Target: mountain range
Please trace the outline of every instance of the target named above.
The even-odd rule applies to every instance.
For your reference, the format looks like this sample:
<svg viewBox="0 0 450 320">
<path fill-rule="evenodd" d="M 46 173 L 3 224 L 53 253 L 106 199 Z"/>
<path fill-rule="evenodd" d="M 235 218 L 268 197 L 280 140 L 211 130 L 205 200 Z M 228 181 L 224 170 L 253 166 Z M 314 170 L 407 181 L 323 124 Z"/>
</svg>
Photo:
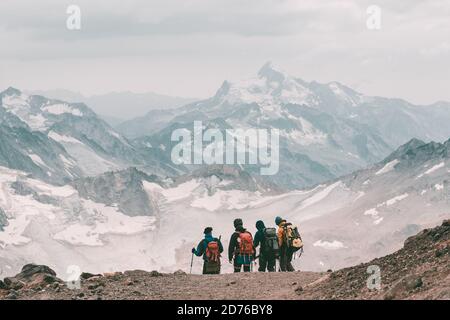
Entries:
<svg viewBox="0 0 450 320">
<path fill-rule="evenodd" d="M 414 137 L 426 141 L 445 141 L 450 135 L 450 104 L 443 102 L 428 106 L 417 106 L 400 99 L 391 99 L 367 96 L 336 82 L 325 84 L 304 81 L 288 74 L 267 63 L 262 67 L 254 78 L 234 83 L 225 81 L 214 96 L 167 112 L 163 111 L 152 112 L 146 116 L 127 121 L 116 127 L 118 131 L 137 142 L 140 149 L 159 148 L 165 150 L 165 158 L 169 156 L 174 143 L 170 143 L 170 134 L 176 128 L 191 128 L 194 121 L 203 121 L 205 125 L 224 130 L 228 128 L 243 128 L 278 129 L 281 135 L 280 148 L 280 169 L 277 175 L 271 176 L 270 180 L 288 189 L 296 189 L 311 186 L 365 167 L 383 159 L 398 147 Z M 248 171 L 257 171 L 251 166 L 247 166 Z M 181 170 L 192 170 L 192 168 L 181 168 Z"/>
<path fill-rule="evenodd" d="M 136 93 L 127 91 L 106 93 L 87 96 L 80 93 L 62 89 L 57 89 L 53 90 L 39 90 L 27 91 L 26 94 L 45 96 L 60 100 L 84 103 L 88 106 L 103 119 L 112 125 L 117 125 L 124 121 L 144 115 L 153 110 L 157 109 L 168 110 L 182 106 L 198 100 L 194 98 L 188 98 L 165 95 L 151 92 L 141 93 Z"/>
<path fill-rule="evenodd" d="M 0 261 L 2 273 L 13 274 L 30 261 L 49 265 L 63 275 L 71 264 L 91 272 L 133 269 L 155 269 L 168 271 L 186 267 L 191 247 L 198 241 L 204 227 L 211 224 L 216 235 L 222 235 L 225 243 L 233 230 L 232 220 L 240 216 L 251 231 L 259 218 L 272 225 L 275 216 L 281 215 L 299 226 L 305 243 L 305 253 L 295 263 L 298 268 L 310 270 L 328 270 L 353 265 L 398 250 L 406 238 L 422 229 L 449 218 L 450 210 L 450 104 L 443 102 L 428 106 L 415 106 L 403 100 L 366 96 L 338 83 L 321 84 L 300 80 L 266 63 L 253 79 L 233 83 L 225 82 L 213 97 L 166 111 L 156 110 L 143 117 L 112 127 L 85 104 L 28 94 L 12 87 L 0 93 Z M 174 165 L 171 160 L 171 133 L 178 128 L 191 128 L 194 121 L 203 121 L 206 128 L 246 128 L 277 129 L 281 132 L 280 149 L 280 170 L 276 176 L 259 176 L 258 165 Z M 231 267 L 224 264 L 224 271 L 231 271 Z"/>
</svg>

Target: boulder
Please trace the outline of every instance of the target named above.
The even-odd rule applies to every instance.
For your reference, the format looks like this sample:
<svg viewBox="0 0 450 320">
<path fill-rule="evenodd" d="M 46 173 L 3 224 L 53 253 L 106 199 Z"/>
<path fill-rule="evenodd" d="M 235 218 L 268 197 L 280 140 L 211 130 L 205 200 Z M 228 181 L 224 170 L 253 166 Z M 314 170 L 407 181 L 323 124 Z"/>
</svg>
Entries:
<svg viewBox="0 0 450 320">
<path fill-rule="evenodd" d="M 400 299 L 408 295 L 408 293 L 419 288 L 423 286 L 423 281 L 421 276 L 415 275 L 409 275 L 397 281 L 385 294 L 383 298 L 386 300 Z"/>
<path fill-rule="evenodd" d="M 18 290 L 24 287 L 28 288 L 32 288 L 45 287 L 50 284 L 57 282 L 61 282 L 61 280 L 56 277 L 56 273 L 52 269 L 45 265 L 27 264 L 22 269 L 20 273 L 13 277 L 8 277 L 4 279 L 4 283 L 8 289 Z"/>
<path fill-rule="evenodd" d="M 82 274 L 81 272 L 80 278 L 84 280 L 85 280 L 95 277 L 100 277 L 103 275 L 99 274 L 95 274 L 84 272 Z"/>
<path fill-rule="evenodd" d="M 155 270 L 154 270 L 150 272 L 150 276 L 153 277 L 158 277 L 163 275 L 159 272 Z"/>
<path fill-rule="evenodd" d="M 36 274 L 48 274 L 54 276 L 56 276 L 56 272 L 47 266 L 43 265 L 30 264 L 26 264 L 22 269 L 20 274 L 16 275 L 16 277 L 27 278 L 29 278 Z"/>
<path fill-rule="evenodd" d="M 184 271 L 180 269 L 180 270 L 175 271 L 174 274 L 174 275 L 178 276 L 182 275 L 186 275 L 186 271 L 185 273 Z"/>
</svg>

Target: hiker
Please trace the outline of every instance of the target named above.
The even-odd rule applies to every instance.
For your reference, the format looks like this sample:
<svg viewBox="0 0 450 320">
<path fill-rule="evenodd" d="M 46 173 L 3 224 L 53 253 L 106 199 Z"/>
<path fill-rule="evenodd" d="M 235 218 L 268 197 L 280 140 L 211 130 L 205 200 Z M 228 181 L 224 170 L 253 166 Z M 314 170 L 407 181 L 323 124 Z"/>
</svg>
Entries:
<svg viewBox="0 0 450 320">
<path fill-rule="evenodd" d="M 286 226 L 287 221 L 281 218 L 282 217 L 276 216 L 275 223 L 278 227 L 278 232 L 277 232 L 279 248 L 279 260 L 280 270 L 284 272 L 285 270 L 290 272 L 295 271 L 294 266 L 293 268 L 292 263 L 293 250 L 288 246 L 285 224 Z"/>
<path fill-rule="evenodd" d="M 233 223 L 236 231 L 232 235 L 229 244 L 228 254 L 229 262 L 234 264 L 234 272 L 240 272 L 243 266 L 244 272 L 251 272 L 251 266 L 254 260 L 255 250 L 254 250 L 252 234 L 243 227 L 242 219 L 237 218 L 239 219 L 235 219 Z"/>
<path fill-rule="evenodd" d="M 254 238 L 254 246 L 255 250 L 260 245 L 261 245 L 258 258 L 259 262 L 258 272 L 265 272 L 266 270 L 270 272 L 274 272 L 275 270 L 276 259 L 278 255 L 279 249 L 278 241 L 277 232 L 275 228 L 266 228 L 263 221 L 259 220 L 256 224 L 257 231 Z"/>
<path fill-rule="evenodd" d="M 203 256 L 204 263 L 203 266 L 203 274 L 220 274 L 221 265 L 220 260 L 220 255 L 223 251 L 223 247 L 219 236 L 219 239 L 212 236 L 212 227 L 208 227 L 204 229 L 204 238 L 198 243 L 197 249 L 193 248 L 191 252 L 197 256 Z"/>
<path fill-rule="evenodd" d="M 280 267 L 281 271 L 295 271 L 292 265 L 292 258 L 298 250 L 300 252 L 299 257 L 303 252 L 303 242 L 297 227 L 288 222 L 280 217 L 276 217 L 275 222 L 278 226 L 278 241 L 280 248 L 279 252 L 280 260 Z"/>
</svg>

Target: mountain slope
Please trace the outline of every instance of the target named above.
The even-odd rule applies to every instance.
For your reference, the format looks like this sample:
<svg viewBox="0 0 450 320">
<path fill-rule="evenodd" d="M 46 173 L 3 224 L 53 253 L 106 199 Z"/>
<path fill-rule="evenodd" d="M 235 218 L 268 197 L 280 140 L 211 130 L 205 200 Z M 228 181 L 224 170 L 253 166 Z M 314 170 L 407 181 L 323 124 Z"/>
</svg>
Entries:
<svg viewBox="0 0 450 320">
<path fill-rule="evenodd" d="M 325 271 L 354 265 L 398 250 L 405 239 L 423 229 L 450 217 L 450 143 L 426 143 L 413 139 L 383 161 L 368 168 L 312 188 L 285 192 L 257 179 L 240 168 L 213 166 L 203 168 L 173 180 L 162 181 L 133 169 L 107 173 L 96 177 L 77 180 L 71 185 L 56 187 L 28 177 L 23 173 L 4 168 L 0 177 L 2 182 L 1 207 L 4 211 L 0 242 L 4 248 L 1 252 L 0 262 L 10 266 L 9 273 L 16 272 L 27 260 L 47 264 L 59 273 L 65 272 L 67 260 L 85 270 L 94 273 L 106 270 L 155 269 L 168 272 L 185 267 L 190 258 L 190 250 L 201 237 L 204 227 L 213 226 L 215 235 L 221 235 L 225 246 L 234 229 L 232 222 L 235 218 L 242 218 L 246 227 L 253 232 L 256 220 L 264 220 L 267 226 L 272 226 L 275 217 L 280 215 L 299 227 L 305 244 L 305 250 L 301 258 L 294 260 L 294 265 L 301 270 Z M 223 272 L 232 272 L 232 266 L 224 263 Z M 199 260 L 194 263 L 195 270 L 201 270 Z"/>
<path fill-rule="evenodd" d="M 309 285 L 298 292 L 301 299 L 424 299 L 428 300 L 434 299 L 446 300 L 450 299 L 450 220 L 446 220 L 440 226 L 424 230 L 417 235 L 411 237 L 406 240 L 402 249 L 388 256 L 377 258 L 367 263 L 333 272 L 320 281 Z M 379 266 L 381 279 L 380 290 L 371 290 L 367 288 L 368 279 L 370 275 L 367 270 L 369 266 Z"/>
<path fill-rule="evenodd" d="M 171 234 L 175 232 L 179 235 L 179 239 L 170 239 L 171 246 L 184 253 L 184 258 L 188 259 L 188 245 L 184 242 L 194 243 L 191 239 L 197 238 L 202 226 L 213 225 L 216 234 L 229 234 L 233 231 L 232 220 L 238 217 L 243 218 L 246 226 L 251 230 L 257 220 L 263 219 L 267 225 L 272 225 L 275 216 L 280 215 L 299 226 L 306 245 L 302 259 L 294 261 L 298 268 L 309 270 L 323 270 L 339 268 L 359 263 L 395 251 L 407 237 L 450 216 L 450 174 L 449 143 L 425 143 L 414 140 L 400 148 L 384 161 L 365 169 L 313 188 L 282 193 L 270 193 L 248 192 L 237 188 L 229 189 L 222 186 L 223 180 L 216 178 L 216 188 L 211 192 L 204 180 L 188 175 L 183 179 L 183 183 L 173 184 L 166 189 L 147 183 L 146 187 L 155 199 L 159 199 L 162 218 L 171 223 L 159 225 L 161 234 Z M 411 153 L 419 155 L 425 150 L 434 150 L 414 160 L 409 157 Z M 168 257 L 162 257 L 162 263 L 175 263 Z M 173 268 L 181 267 L 183 259 L 179 258 Z"/>
</svg>

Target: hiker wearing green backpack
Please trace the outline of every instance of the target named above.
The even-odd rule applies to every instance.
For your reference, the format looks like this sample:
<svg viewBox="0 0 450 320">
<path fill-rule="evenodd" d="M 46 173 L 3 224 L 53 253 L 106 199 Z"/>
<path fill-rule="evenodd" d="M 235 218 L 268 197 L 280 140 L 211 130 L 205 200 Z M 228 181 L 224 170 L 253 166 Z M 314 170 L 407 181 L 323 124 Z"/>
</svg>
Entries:
<svg viewBox="0 0 450 320">
<path fill-rule="evenodd" d="M 235 231 L 232 235 L 230 239 L 228 253 L 229 262 L 234 264 L 234 272 L 240 272 L 243 267 L 244 272 L 250 272 L 252 264 L 254 260 L 255 252 L 253 244 L 253 239 L 252 234 L 243 227 L 242 219 L 235 219 L 233 223 L 234 223 Z"/>
<path fill-rule="evenodd" d="M 220 238 L 216 238 L 212 236 L 212 227 L 208 227 L 204 229 L 204 238 L 199 243 L 196 249 L 194 247 L 192 250 L 192 254 L 198 256 L 203 256 L 204 263 L 203 266 L 203 274 L 220 274 L 221 265 L 220 260 L 221 253 L 223 252 L 223 247 Z M 191 262 L 191 269 L 192 267 L 192 260 Z"/>
<path fill-rule="evenodd" d="M 279 252 L 279 248 L 276 228 L 266 228 L 263 221 L 259 220 L 256 224 L 257 231 L 254 238 L 254 244 L 255 250 L 260 244 L 260 249 L 258 258 L 259 260 L 259 266 L 258 271 L 263 272 L 267 271 L 271 272 L 275 272 L 276 259 Z"/>
<path fill-rule="evenodd" d="M 294 254 L 299 250 L 303 250 L 303 243 L 300 235 L 297 228 L 290 223 L 278 216 L 275 220 L 275 222 L 278 227 L 277 233 L 279 246 L 279 255 L 280 271 L 286 271 L 291 272 L 295 270 L 292 264 L 292 259 Z"/>
</svg>

